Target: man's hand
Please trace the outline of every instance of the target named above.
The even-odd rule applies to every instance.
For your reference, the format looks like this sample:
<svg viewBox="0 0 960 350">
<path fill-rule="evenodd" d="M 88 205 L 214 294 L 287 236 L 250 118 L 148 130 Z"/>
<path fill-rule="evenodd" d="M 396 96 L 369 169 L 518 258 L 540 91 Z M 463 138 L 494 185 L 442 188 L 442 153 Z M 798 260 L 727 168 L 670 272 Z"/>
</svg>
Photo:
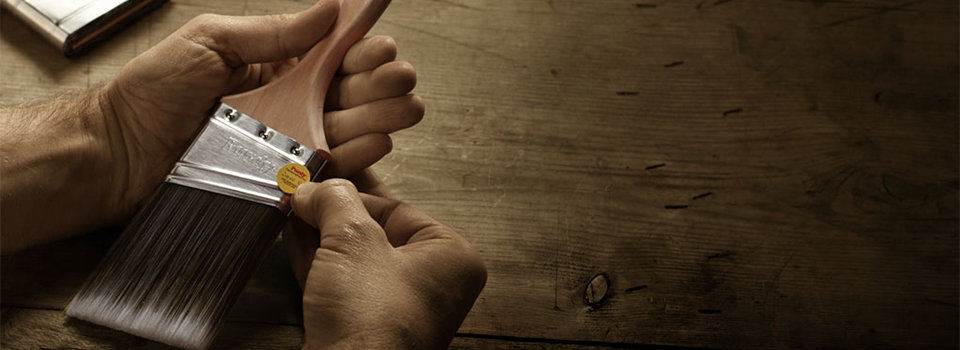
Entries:
<svg viewBox="0 0 960 350">
<path fill-rule="evenodd" d="M 189 145 L 219 97 L 253 89 L 288 73 L 302 55 L 326 35 L 338 13 L 338 1 L 325 0 L 298 14 L 249 17 L 199 16 L 127 64 L 116 77 L 104 87 L 82 95 L 64 95 L 49 103 L 25 107 L 0 109 L 0 128 L 17 137 L 0 137 L 0 170 L 4 177 L 0 191 L 2 252 L 6 253 L 122 222 L 150 195 Z M 325 100 L 324 128 L 334 158 L 321 174 L 326 177 L 347 177 L 371 165 L 391 150 L 389 133 L 412 126 L 421 119 L 425 109 L 419 98 L 409 93 L 416 85 L 416 74 L 410 63 L 394 61 L 397 48 L 391 37 L 374 37 L 359 41 L 349 49 Z"/>
<path fill-rule="evenodd" d="M 296 272 L 304 289 L 303 301 L 305 337 L 304 349 L 316 349 L 337 347 L 350 348 L 432 349 L 447 347 L 485 283 L 486 271 L 482 259 L 463 237 L 412 207 L 392 199 L 359 193 L 351 182 L 339 178 L 322 182 L 301 185 L 293 196 L 292 209 L 303 220 L 294 222 L 283 236 Z"/>
<path fill-rule="evenodd" d="M 325 0 L 298 14 L 249 17 L 199 16 L 143 54 L 131 61 L 105 89 L 107 134 L 111 135 L 109 147 L 116 160 L 115 188 L 117 192 L 108 198 L 117 199 L 115 212 L 125 218 L 150 194 L 185 150 L 219 97 L 246 91 L 267 83 L 283 75 L 298 63 L 298 59 L 326 35 L 336 18 L 339 2 Z M 333 82 L 326 100 L 325 131 L 333 158 L 323 175 L 347 177 L 373 164 L 391 150 L 389 133 L 415 125 L 423 115 L 424 107 L 419 98 L 408 94 L 416 85 L 416 74 L 410 63 L 394 61 L 397 46 L 390 37 L 373 37 L 358 42 L 346 54 L 340 74 Z"/>
</svg>

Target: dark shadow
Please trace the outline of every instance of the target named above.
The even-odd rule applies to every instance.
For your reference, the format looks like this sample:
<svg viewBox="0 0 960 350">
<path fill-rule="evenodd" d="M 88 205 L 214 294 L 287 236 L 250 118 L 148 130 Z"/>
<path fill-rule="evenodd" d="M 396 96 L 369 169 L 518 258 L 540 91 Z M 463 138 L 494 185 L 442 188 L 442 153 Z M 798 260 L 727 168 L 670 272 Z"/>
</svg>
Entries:
<svg viewBox="0 0 960 350">
<path fill-rule="evenodd" d="M 101 347 L 117 349 L 176 349 L 176 348 L 105 327 L 82 320 L 68 317 L 62 327 L 69 329 L 85 338 L 95 341 Z"/>
<path fill-rule="evenodd" d="M 63 308 L 109 248 L 121 229 L 106 229 L 48 244 L 42 245 L 4 256 L 0 260 L 0 273 L 3 277 L 0 287 L 0 298 L 3 306 L 15 306 L 54 308 Z"/>
</svg>

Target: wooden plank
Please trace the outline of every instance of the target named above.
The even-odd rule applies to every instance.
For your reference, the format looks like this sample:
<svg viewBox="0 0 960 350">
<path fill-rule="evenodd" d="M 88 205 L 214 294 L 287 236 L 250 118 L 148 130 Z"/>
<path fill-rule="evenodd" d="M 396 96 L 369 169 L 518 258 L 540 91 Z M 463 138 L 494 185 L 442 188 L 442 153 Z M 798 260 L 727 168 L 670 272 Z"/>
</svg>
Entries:
<svg viewBox="0 0 960 350">
<path fill-rule="evenodd" d="M 394 152 L 377 166 L 395 193 L 464 233 L 486 257 L 490 275 L 487 287 L 460 331 L 473 334 L 599 342 L 724 347 L 955 347 L 958 334 L 958 49 L 956 1 L 655 1 L 396 1 L 373 32 L 397 37 L 402 57 L 416 65 L 428 115 L 418 127 L 394 136 Z M 64 60 L 6 13 L 0 21 L 0 102 L 7 103 L 48 95 L 62 87 L 85 88 L 110 77 L 127 61 L 200 12 L 261 14 L 306 7 L 302 2 L 217 1 L 176 1 L 78 61 Z M 3 259 L 3 304 L 61 307 L 108 241 L 78 239 L 58 248 L 46 247 Z M 247 312 L 256 302 L 237 307 L 231 318 L 288 322 L 297 316 L 292 285 L 263 283 L 259 300 L 276 299 L 276 313 Z M 588 281 L 601 272 L 609 276 L 609 292 L 592 307 L 583 301 Z M 273 271 L 283 271 L 282 256 L 272 256 Z"/>
<path fill-rule="evenodd" d="M 66 318 L 62 311 L 36 309 L 2 308 L 3 324 L 0 340 L 0 347 L 7 349 L 117 349 L 172 349 L 168 346 L 81 321 Z M 264 323 L 227 322 L 210 349 L 300 349 L 303 339 L 303 330 L 298 326 Z M 601 345 L 567 344 L 559 344 L 555 342 L 519 341 L 472 337 L 455 337 L 449 349 L 610 349 Z"/>
<path fill-rule="evenodd" d="M 167 346 L 97 325 L 74 319 L 68 319 L 62 311 L 54 310 L 3 308 L 2 321 L 2 338 L 0 338 L 0 348 L 9 349 L 172 349 Z M 299 349 L 302 342 L 302 329 L 297 326 L 235 322 L 226 322 L 212 348 L 221 349 Z"/>
</svg>

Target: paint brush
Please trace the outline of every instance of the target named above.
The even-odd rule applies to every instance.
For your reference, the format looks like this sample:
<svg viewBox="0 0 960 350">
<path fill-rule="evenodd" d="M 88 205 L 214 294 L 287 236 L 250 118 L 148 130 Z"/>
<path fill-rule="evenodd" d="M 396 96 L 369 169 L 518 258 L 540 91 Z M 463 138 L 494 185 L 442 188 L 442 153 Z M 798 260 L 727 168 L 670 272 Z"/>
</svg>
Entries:
<svg viewBox="0 0 960 350">
<path fill-rule="evenodd" d="M 3 9 L 11 12 L 69 57 L 79 55 L 140 17 L 161 6 L 166 0 L 73 0 L 69 1 L 59 0 L 0 0 Z"/>
<path fill-rule="evenodd" d="M 389 0 L 341 0 L 340 12 L 331 32 L 308 52 L 288 74 L 264 86 L 241 94 L 223 97 L 194 141 L 156 192 L 139 211 L 67 307 L 67 315 L 175 346 L 200 349 L 210 346 L 224 317 L 285 223 L 290 211 L 287 201 L 296 184 L 313 179 L 330 157 L 322 125 L 323 97 L 348 48 L 365 35 L 389 4 Z"/>
</svg>

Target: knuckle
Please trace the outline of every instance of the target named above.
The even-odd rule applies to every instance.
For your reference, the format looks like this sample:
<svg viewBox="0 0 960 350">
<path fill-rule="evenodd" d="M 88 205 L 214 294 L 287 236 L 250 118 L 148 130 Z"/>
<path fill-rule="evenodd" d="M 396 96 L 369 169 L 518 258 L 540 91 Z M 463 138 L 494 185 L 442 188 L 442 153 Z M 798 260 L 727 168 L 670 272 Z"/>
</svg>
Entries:
<svg viewBox="0 0 960 350">
<path fill-rule="evenodd" d="M 385 155 L 391 152 L 393 148 L 393 143 L 391 137 L 383 132 L 387 132 L 387 130 L 383 130 L 379 125 L 370 124 L 365 127 L 374 132 L 363 136 L 364 138 L 365 147 L 367 154 L 371 155 L 376 154 Z"/>
<path fill-rule="evenodd" d="M 219 16 L 215 14 L 209 13 L 203 13 L 198 15 L 191 19 L 188 23 L 190 25 L 199 25 L 205 23 L 215 22 Z"/>
<path fill-rule="evenodd" d="M 373 219 L 381 226 L 385 225 L 388 220 L 390 216 L 396 213 L 401 213 L 409 209 L 407 204 L 399 200 L 390 198 L 377 197 L 376 200 L 380 202 L 380 206 L 384 208 L 378 216 L 372 216 Z"/>
<path fill-rule="evenodd" d="M 189 21 L 178 31 L 181 35 L 185 39 L 207 48 L 212 49 L 216 49 L 219 45 L 218 41 L 222 40 L 222 34 L 225 30 L 226 24 L 226 16 L 211 14 L 202 14 L 195 17 Z"/>
<path fill-rule="evenodd" d="M 274 28 L 273 32 L 274 32 L 276 36 L 274 40 L 279 50 L 287 56 L 292 56 L 290 48 L 285 45 L 286 41 L 282 39 L 282 34 L 286 31 L 283 29 L 288 27 L 294 18 L 292 15 L 286 14 L 272 14 L 264 17 L 264 19 L 268 25 Z"/>
<path fill-rule="evenodd" d="M 485 283 L 487 275 L 487 271 L 485 262 L 481 255 L 477 252 L 471 248 L 468 255 L 467 253 L 468 270 L 472 272 L 476 279 L 480 281 L 481 286 Z"/>
<path fill-rule="evenodd" d="M 279 27 L 283 27 L 294 20 L 294 16 L 290 14 L 271 14 L 264 17 L 273 25 Z"/>
<path fill-rule="evenodd" d="M 375 134 L 380 136 L 374 139 L 376 148 L 382 150 L 385 154 L 391 152 L 393 148 L 393 143 L 391 137 L 385 134 Z"/>
<path fill-rule="evenodd" d="M 386 211 L 388 212 L 401 212 L 405 210 L 409 210 L 413 208 L 408 204 L 401 201 L 397 199 L 380 197 L 380 200 L 383 200 L 386 208 L 393 208 Z"/>
<path fill-rule="evenodd" d="M 391 85 L 402 87 L 408 91 L 413 89 L 415 87 L 417 80 L 417 74 L 412 64 L 405 61 L 394 61 L 380 67 L 383 69 L 378 69 L 376 74 L 383 80 Z"/>
<path fill-rule="evenodd" d="M 326 117 L 323 122 L 323 126 L 326 135 L 340 135 L 343 122 L 342 118 L 332 117 Z M 329 145 L 332 147 L 334 145 Z"/>
<path fill-rule="evenodd" d="M 366 246 L 369 239 L 379 234 L 382 234 L 382 230 L 378 224 L 371 219 L 362 219 L 358 217 L 351 217 L 342 219 L 332 223 L 331 233 L 327 237 L 329 245 L 341 250 L 356 247 Z"/>
<path fill-rule="evenodd" d="M 331 260 L 336 259 L 335 252 L 329 249 L 325 248 L 317 248 L 314 252 L 313 261 L 327 261 Z"/>
<path fill-rule="evenodd" d="M 392 46 L 396 47 L 396 42 L 394 38 L 390 36 L 386 35 L 377 35 L 373 37 L 372 36 L 371 41 L 374 43 L 379 46 Z"/>
<path fill-rule="evenodd" d="M 487 271 L 485 262 L 481 255 L 475 250 L 472 247 L 466 240 L 461 238 L 460 242 L 459 254 L 461 258 L 462 267 L 475 290 L 479 291 L 485 284 L 487 276 Z"/>
<path fill-rule="evenodd" d="M 312 182 L 308 182 L 303 184 L 302 184 L 296 188 L 294 195 L 294 203 L 296 203 L 296 198 L 307 198 L 311 197 L 311 194 L 315 192 L 319 184 Z"/>
<path fill-rule="evenodd" d="M 405 79 L 409 79 L 416 80 L 416 71 L 413 65 L 406 61 L 395 61 L 395 68 L 398 73 L 402 75 Z"/>
<path fill-rule="evenodd" d="M 411 91 L 416 84 L 417 80 L 417 74 L 412 64 L 404 61 L 399 61 L 397 67 L 398 72 L 400 79 L 407 88 L 408 86 Z"/>
<path fill-rule="evenodd" d="M 342 191 L 357 190 L 351 181 L 339 178 L 333 178 L 324 181 L 318 184 L 316 190 L 317 191 L 323 194 L 330 194 L 344 192 Z"/>
<path fill-rule="evenodd" d="M 377 52 L 378 50 L 382 56 L 390 60 L 392 60 L 396 57 L 398 49 L 395 39 L 389 36 L 379 35 L 372 38 L 372 44 Z"/>
<path fill-rule="evenodd" d="M 201 14 L 191 19 L 184 27 L 190 32 L 199 34 L 216 32 L 221 26 L 222 28 L 223 16 L 209 13 Z"/>
<path fill-rule="evenodd" d="M 347 254 L 349 254 L 352 250 L 351 246 L 355 244 L 353 244 L 350 237 L 344 235 L 339 232 L 335 234 L 328 234 L 324 236 L 321 243 L 323 247 L 317 250 L 313 261 L 335 260 L 338 257 Z"/>
<path fill-rule="evenodd" d="M 448 227 L 442 226 L 438 231 L 434 233 L 437 238 L 445 239 L 448 256 L 451 265 L 456 267 L 464 277 L 468 287 L 474 292 L 479 293 L 485 284 L 487 277 L 487 270 L 485 262 L 480 253 L 476 251 L 466 239 Z"/>
<path fill-rule="evenodd" d="M 416 95 L 412 95 L 410 98 L 410 102 L 408 106 L 408 115 L 411 123 L 407 126 L 411 126 L 420 122 L 424 116 L 426 107 L 424 103 L 420 97 Z"/>
<path fill-rule="evenodd" d="M 367 232 L 376 231 L 380 227 L 368 219 L 365 219 L 355 216 L 342 220 L 338 226 L 346 233 L 350 236 L 361 237 Z"/>
</svg>

